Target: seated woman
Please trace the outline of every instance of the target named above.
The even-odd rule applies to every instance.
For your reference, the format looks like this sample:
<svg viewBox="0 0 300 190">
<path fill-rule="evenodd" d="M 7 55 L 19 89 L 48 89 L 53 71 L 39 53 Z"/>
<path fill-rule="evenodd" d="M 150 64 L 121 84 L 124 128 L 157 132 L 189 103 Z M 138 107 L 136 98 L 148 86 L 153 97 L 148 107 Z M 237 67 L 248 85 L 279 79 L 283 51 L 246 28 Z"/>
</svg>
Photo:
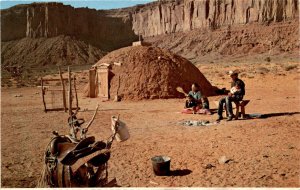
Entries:
<svg viewBox="0 0 300 190">
<path fill-rule="evenodd" d="M 187 99 L 185 105 L 185 111 L 184 109 L 183 113 L 190 113 L 191 109 L 192 110 L 194 114 L 200 110 L 202 109 L 201 113 L 206 113 L 210 114 L 209 107 L 209 103 L 207 98 L 202 96 L 200 90 L 199 90 L 200 88 L 198 84 L 196 83 L 195 82 L 192 86 L 192 89 L 187 96 Z M 203 98 L 203 103 L 202 101 Z"/>
</svg>

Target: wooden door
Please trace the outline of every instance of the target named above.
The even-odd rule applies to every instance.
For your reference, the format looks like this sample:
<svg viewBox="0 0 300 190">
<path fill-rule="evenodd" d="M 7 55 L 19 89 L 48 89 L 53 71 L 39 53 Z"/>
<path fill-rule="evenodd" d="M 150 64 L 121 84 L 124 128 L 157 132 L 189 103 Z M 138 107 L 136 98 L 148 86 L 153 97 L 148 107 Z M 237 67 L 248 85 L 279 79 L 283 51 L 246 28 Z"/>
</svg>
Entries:
<svg viewBox="0 0 300 190">
<path fill-rule="evenodd" d="M 97 94 L 96 93 L 96 70 L 94 69 L 90 69 L 89 72 L 89 97 L 91 98 L 95 98 Z"/>
<path fill-rule="evenodd" d="M 109 82 L 108 80 L 109 68 L 104 66 L 103 67 L 99 67 L 98 70 L 98 82 L 99 88 L 98 86 L 99 91 L 98 96 L 103 100 L 108 100 L 109 98 Z"/>
</svg>

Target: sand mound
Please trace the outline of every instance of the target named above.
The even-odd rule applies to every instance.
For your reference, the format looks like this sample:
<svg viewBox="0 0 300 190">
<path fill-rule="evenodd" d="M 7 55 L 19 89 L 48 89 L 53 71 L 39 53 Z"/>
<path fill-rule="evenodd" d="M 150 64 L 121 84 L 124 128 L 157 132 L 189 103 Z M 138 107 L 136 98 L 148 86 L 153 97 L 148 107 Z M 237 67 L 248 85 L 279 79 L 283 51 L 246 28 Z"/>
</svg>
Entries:
<svg viewBox="0 0 300 190">
<path fill-rule="evenodd" d="M 19 40 L 12 41 L 6 42 L 1 42 L 2 66 L 13 66 L 17 65 L 30 66 L 38 66 L 38 67 L 46 65 L 72 65 L 93 64 L 102 57 L 105 53 L 99 49 L 88 44 L 82 41 L 66 36 L 59 36 L 51 38 L 39 38 L 35 39 L 31 38 L 23 38 Z"/>
<path fill-rule="evenodd" d="M 192 83 L 198 83 L 201 87 L 201 92 L 207 96 L 214 94 L 215 89 L 202 74 L 197 67 L 196 67 L 186 59 L 180 56 L 174 54 L 169 51 L 161 49 L 157 47 L 136 46 L 134 47 L 128 47 L 117 50 L 110 53 L 105 56 L 94 65 L 98 66 L 103 63 L 112 64 L 111 71 L 109 79 L 110 83 L 110 97 L 114 97 L 117 93 L 117 90 L 122 99 L 129 99 L 133 100 L 144 99 L 171 98 L 176 98 L 183 97 L 183 94 L 176 91 L 176 87 L 181 86 L 185 91 L 189 91 L 190 87 Z M 114 62 L 120 62 L 122 66 L 113 65 Z"/>
</svg>

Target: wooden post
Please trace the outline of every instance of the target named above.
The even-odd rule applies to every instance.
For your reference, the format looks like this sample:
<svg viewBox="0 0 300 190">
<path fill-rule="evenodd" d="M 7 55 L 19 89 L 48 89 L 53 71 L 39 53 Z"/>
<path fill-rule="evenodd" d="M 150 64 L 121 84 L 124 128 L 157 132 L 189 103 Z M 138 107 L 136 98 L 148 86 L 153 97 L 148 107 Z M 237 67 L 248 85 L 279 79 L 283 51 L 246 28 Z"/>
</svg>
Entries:
<svg viewBox="0 0 300 190">
<path fill-rule="evenodd" d="M 242 105 L 241 108 L 241 115 L 242 119 L 246 118 L 245 113 L 245 105 Z"/>
<path fill-rule="evenodd" d="M 44 96 L 45 94 L 43 83 L 43 79 L 41 76 L 41 84 L 42 94 L 42 98 L 44 106 L 44 111 L 47 112 L 47 110 Z"/>
<path fill-rule="evenodd" d="M 237 120 L 239 117 L 239 109 L 240 105 L 239 102 L 235 102 L 236 106 L 236 112 L 235 119 Z"/>
<path fill-rule="evenodd" d="M 100 85 L 98 77 L 97 67 L 95 67 L 95 97 L 99 97 L 98 96 L 100 88 Z"/>
<path fill-rule="evenodd" d="M 78 109 L 79 108 L 78 103 L 78 99 L 76 85 L 76 81 L 75 74 L 73 78 L 74 85 L 74 89 L 76 101 L 76 108 Z"/>
<path fill-rule="evenodd" d="M 60 66 L 58 67 L 59 69 L 59 73 L 61 81 L 62 87 L 63 102 L 64 111 L 66 112 L 67 111 L 66 100 L 65 86 L 61 70 Z"/>
<path fill-rule="evenodd" d="M 95 86 L 96 70 L 94 69 L 90 69 L 89 72 L 89 97 L 91 98 L 95 98 L 96 96 L 95 91 L 96 93 L 95 88 L 96 88 Z"/>
<path fill-rule="evenodd" d="M 69 103 L 68 107 L 69 105 L 69 115 L 72 116 L 72 86 L 71 82 L 72 84 L 71 78 L 71 74 L 70 67 L 68 67 L 68 73 L 69 77 L 68 75 L 69 83 L 69 96 L 68 97 Z"/>
<path fill-rule="evenodd" d="M 116 95 L 118 99 L 119 94 L 120 82 L 120 74 L 118 77 L 118 86 L 116 94 Z"/>
</svg>

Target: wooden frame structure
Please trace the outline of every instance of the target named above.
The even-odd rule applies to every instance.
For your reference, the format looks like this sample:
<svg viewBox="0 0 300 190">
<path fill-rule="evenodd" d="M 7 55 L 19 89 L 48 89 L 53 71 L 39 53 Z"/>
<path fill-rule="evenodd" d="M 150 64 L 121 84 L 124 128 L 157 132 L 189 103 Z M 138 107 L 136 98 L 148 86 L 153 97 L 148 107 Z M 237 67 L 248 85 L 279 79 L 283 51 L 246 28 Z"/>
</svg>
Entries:
<svg viewBox="0 0 300 190">
<path fill-rule="evenodd" d="M 109 80 L 110 64 L 104 63 L 102 63 L 102 64 L 89 70 L 89 92 L 88 97 L 93 98 L 94 98 L 98 97 L 102 99 L 102 101 L 106 101 L 110 98 L 109 95 Z M 120 63 L 113 63 L 120 66 L 122 64 Z"/>
<path fill-rule="evenodd" d="M 41 85 L 42 99 L 44 107 L 44 110 L 45 112 L 50 111 L 63 111 L 67 112 L 67 110 L 69 110 L 69 114 L 72 115 L 72 110 L 78 110 L 80 109 L 78 105 L 78 99 L 76 85 L 76 78 L 74 75 L 72 79 L 72 76 L 70 68 L 68 68 L 68 78 L 63 78 L 62 73 L 60 67 L 59 68 L 59 73 L 60 79 L 45 79 L 41 78 Z M 47 91 L 61 91 L 62 93 L 62 99 L 63 99 L 62 103 L 62 107 L 49 109 L 46 104 L 45 97 Z M 45 82 L 52 82 L 54 81 L 61 82 L 61 89 L 52 89 L 48 88 L 51 86 L 44 86 Z M 73 101 L 72 90 L 74 89 L 75 96 L 76 102 L 76 107 L 74 108 L 72 108 L 72 99 Z M 67 82 L 69 83 L 68 90 L 68 104 L 67 106 L 66 95 L 66 91 L 65 82 Z M 72 85 L 73 83 L 73 87 Z"/>
</svg>

